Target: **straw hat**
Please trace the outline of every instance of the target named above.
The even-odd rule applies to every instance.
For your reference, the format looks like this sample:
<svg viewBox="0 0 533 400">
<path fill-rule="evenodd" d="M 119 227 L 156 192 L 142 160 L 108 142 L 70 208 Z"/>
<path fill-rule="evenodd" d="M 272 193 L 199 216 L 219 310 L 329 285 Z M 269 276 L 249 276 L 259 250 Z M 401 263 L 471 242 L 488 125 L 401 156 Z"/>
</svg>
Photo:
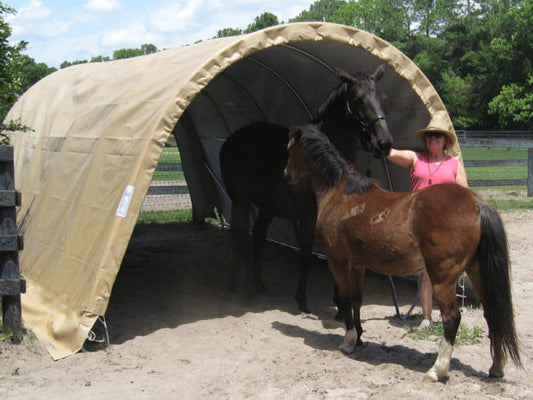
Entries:
<svg viewBox="0 0 533 400">
<path fill-rule="evenodd" d="M 425 134 L 428 132 L 440 132 L 444 134 L 448 139 L 448 143 L 449 145 L 453 145 L 456 141 L 456 137 L 453 133 L 449 131 L 435 126 L 429 125 L 424 129 L 417 130 L 416 133 L 421 140 L 425 143 Z"/>
</svg>

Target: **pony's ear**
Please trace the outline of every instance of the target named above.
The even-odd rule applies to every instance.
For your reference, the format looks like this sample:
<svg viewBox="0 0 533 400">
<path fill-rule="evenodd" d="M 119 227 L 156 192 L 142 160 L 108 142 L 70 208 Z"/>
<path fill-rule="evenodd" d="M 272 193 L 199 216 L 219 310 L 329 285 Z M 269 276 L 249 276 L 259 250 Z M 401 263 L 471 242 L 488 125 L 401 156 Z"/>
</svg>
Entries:
<svg viewBox="0 0 533 400">
<path fill-rule="evenodd" d="M 378 65 L 375 70 L 372 74 L 371 77 L 375 79 L 376 81 L 380 80 L 384 73 L 386 68 L 386 64 L 385 63 L 381 63 L 383 64 Z"/>
<path fill-rule="evenodd" d="M 335 71 L 338 77 L 342 80 L 347 83 L 357 83 L 357 79 L 349 73 L 345 71 L 338 68 L 334 68 Z"/>
<path fill-rule="evenodd" d="M 302 131 L 300 127 L 294 127 L 289 130 L 289 139 L 288 148 L 290 149 L 295 142 L 299 141 L 302 135 Z"/>
</svg>

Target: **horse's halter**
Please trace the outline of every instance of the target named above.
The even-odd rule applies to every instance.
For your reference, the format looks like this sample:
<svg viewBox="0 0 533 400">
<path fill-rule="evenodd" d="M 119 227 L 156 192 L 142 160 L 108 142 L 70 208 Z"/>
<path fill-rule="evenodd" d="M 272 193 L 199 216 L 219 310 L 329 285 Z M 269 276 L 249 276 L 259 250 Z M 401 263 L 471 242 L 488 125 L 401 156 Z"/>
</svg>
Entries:
<svg viewBox="0 0 533 400">
<path fill-rule="evenodd" d="M 369 122 L 362 121 L 361 119 L 354 114 L 347 96 L 346 97 L 346 108 L 347 114 L 348 114 L 357 122 L 361 125 L 363 133 L 365 133 L 375 124 L 379 121 L 382 120 L 387 120 L 386 116 L 382 114 L 378 114 L 374 119 Z"/>
</svg>

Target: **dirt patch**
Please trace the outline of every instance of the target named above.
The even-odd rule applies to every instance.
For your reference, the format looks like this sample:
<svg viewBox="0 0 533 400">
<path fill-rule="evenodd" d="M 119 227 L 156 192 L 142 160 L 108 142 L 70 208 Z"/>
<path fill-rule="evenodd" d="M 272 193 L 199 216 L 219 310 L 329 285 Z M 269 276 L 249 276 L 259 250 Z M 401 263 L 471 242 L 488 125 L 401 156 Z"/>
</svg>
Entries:
<svg viewBox="0 0 533 400">
<path fill-rule="evenodd" d="M 74 398 L 197 399 L 204 398 L 227 399 L 367 399 L 448 399 L 528 399 L 532 398 L 533 310 L 533 212 L 503 213 L 511 250 L 514 298 L 517 329 L 522 342 L 524 370 L 508 365 L 504 380 L 488 380 L 487 374 L 491 361 L 488 339 L 484 338 L 479 344 L 456 347 L 453 355 L 449 382 L 432 384 L 422 383 L 423 373 L 433 364 L 438 343 L 411 339 L 402 325 L 417 325 L 418 317 L 403 323 L 396 318 L 388 282 L 383 276 L 367 275 L 362 311 L 364 344 L 353 355 L 345 356 L 336 349 L 344 334 L 343 324 L 335 321 L 332 300 L 333 281 L 323 260 L 317 259 L 309 280 L 309 304 L 312 314 L 298 313 L 293 296 L 298 278 L 296 253 L 288 249 L 269 245 L 263 270 L 268 292 L 245 305 L 238 297 L 226 294 L 223 286 L 224 264 L 228 238 L 227 231 L 214 226 L 199 230 L 186 224 L 146 227 L 135 232 L 115 285 L 106 317 L 111 344 L 106 350 L 79 353 L 54 363 L 39 342 L 26 335 L 21 346 L 2 344 L 0 348 L 0 393 L 6 398 L 29 399 L 70 399 Z M 413 282 L 399 281 L 397 287 L 402 311 L 406 311 L 414 298 L 416 286 Z M 480 309 L 463 313 L 463 324 L 487 328 Z"/>
</svg>

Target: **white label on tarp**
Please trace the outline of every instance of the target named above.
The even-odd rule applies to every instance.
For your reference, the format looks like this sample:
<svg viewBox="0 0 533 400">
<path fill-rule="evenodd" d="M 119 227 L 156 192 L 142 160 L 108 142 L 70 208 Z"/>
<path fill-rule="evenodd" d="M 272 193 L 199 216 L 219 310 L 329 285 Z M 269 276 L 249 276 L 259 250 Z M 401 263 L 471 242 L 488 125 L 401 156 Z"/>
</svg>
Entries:
<svg viewBox="0 0 533 400">
<path fill-rule="evenodd" d="M 122 196 L 121 200 L 116 212 L 116 215 L 120 217 L 125 218 L 127 214 L 128 210 L 134 191 L 134 187 L 130 185 L 128 185 L 125 189 Z"/>
</svg>

